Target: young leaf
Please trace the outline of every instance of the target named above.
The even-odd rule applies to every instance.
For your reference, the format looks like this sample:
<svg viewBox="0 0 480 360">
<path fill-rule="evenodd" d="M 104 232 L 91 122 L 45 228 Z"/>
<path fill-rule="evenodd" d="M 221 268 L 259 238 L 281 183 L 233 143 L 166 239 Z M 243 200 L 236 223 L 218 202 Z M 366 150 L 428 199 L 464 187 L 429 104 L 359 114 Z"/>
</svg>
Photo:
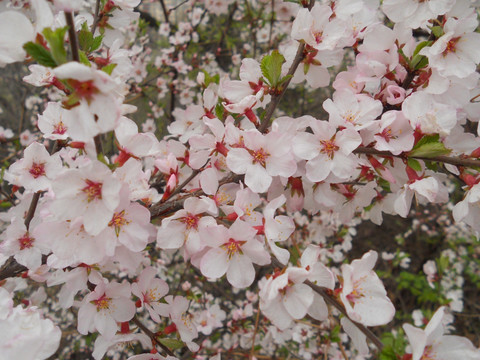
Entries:
<svg viewBox="0 0 480 360">
<path fill-rule="evenodd" d="M 274 87 L 278 87 L 281 76 L 282 65 L 285 61 L 284 56 L 280 54 L 277 50 L 273 50 L 271 54 L 264 56 L 262 60 L 260 65 L 262 73 L 264 77 L 268 82 L 270 86 Z"/>
<path fill-rule="evenodd" d="M 413 53 L 412 57 L 415 57 L 420 51 L 422 49 L 425 47 L 429 46 L 434 42 L 432 41 L 422 41 L 424 42 L 420 42 L 416 47 Z"/>
<path fill-rule="evenodd" d="M 51 28 L 46 28 L 43 30 L 43 34 L 49 45 L 53 58 L 58 65 L 65 63 L 67 59 L 67 56 L 64 44 L 64 39 L 66 32 L 68 28 L 67 26 L 55 29 L 54 32 Z"/>
<path fill-rule="evenodd" d="M 420 163 L 416 159 L 410 158 L 407 161 L 408 166 L 414 170 L 419 172 L 422 171 L 422 168 Z"/>
<path fill-rule="evenodd" d="M 104 36 L 102 35 L 98 35 L 100 36 L 94 37 L 89 50 L 91 52 L 96 50 L 101 46 L 102 42 Z"/>
<path fill-rule="evenodd" d="M 41 65 L 48 67 L 56 67 L 57 65 L 50 52 L 40 45 L 32 42 L 27 42 L 23 47 L 26 52 L 35 60 Z"/>
<path fill-rule="evenodd" d="M 79 53 L 79 58 L 80 62 L 87 66 L 91 67 L 91 64 L 86 55 L 84 51 L 80 50 Z"/>
<path fill-rule="evenodd" d="M 108 74 L 109 75 L 111 75 L 113 71 L 117 65 L 118 64 L 112 63 L 103 67 L 102 68 L 101 70 Z"/>
<path fill-rule="evenodd" d="M 451 150 L 447 149 L 443 143 L 439 139 L 439 135 L 437 134 L 435 135 L 428 135 L 423 137 L 414 147 L 409 153 L 409 156 L 414 157 L 420 157 L 431 158 L 437 156 L 450 154 Z"/>
<path fill-rule="evenodd" d="M 80 49 L 84 51 L 85 52 L 89 52 L 92 45 L 93 39 L 93 35 L 89 30 L 85 21 L 82 25 L 82 29 L 80 30 L 78 34 L 78 38 Z"/>
<path fill-rule="evenodd" d="M 170 349 L 175 350 L 182 348 L 184 345 L 182 341 L 176 339 L 168 338 L 161 338 L 163 339 L 159 339 L 159 342 Z"/>
</svg>

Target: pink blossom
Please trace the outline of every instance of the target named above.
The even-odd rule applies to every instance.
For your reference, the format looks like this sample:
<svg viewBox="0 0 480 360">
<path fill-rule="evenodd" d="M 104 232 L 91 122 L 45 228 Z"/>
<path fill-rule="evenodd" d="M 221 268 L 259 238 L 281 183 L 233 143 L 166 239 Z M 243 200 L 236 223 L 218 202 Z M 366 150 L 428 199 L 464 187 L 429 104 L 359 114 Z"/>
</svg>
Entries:
<svg viewBox="0 0 480 360">
<path fill-rule="evenodd" d="M 210 248 L 203 256 L 200 263 L 200 269 L 202 274 L 210 278 L 216 279 L 221 277 L 226 273 L 228 282 L 238 288 L 244 288 L 248 286 L 253 282 L 255 275 L 254 263 L 261 265 L 267 265 L 270 261 L 270 256 L 263 246 L 255 237 L 257 231 L 252 227 L 246 223 L 240 220 L 236 220 L 232 226 L 228 229 L 222 225 L 214 226 L 207 226 L 202 234 L 205 242 Z"/>
<path fill-rule="evenodd" d="M 307 160 L 306 169 L 306 177 L 313 182 L 318 182 L 326 179 L 331 173 L 341 179 L 348 179 L 351 175 L 357 163 L 356 157 L 350 153 L 362 143 L 360 135 L 350 126 L 338 132 L 335 126 L 325 121 L 315 120 L 310 125 L 314 134 L 304 132 L 300 133 L 294 138 L 293 151 L 299 158 Z"/>
<path fill-rule="evenodd" d="M 383 284 L 374 271 L 373 268 L 377 260 L 378 254 L 372 250 L 367 253 L 359 260 L 355 260 L 350 264 L 342 265 L 343 286 L 340 297 L 350 318 L 355 321 L 361 323 L 366 326 L 376 326 L 385 324 L 391 321 L 395 313 L 395 308 L 387 295 Z"/>
<path fill-rule="evenodd" d="M 117 331 L 117 322 L 125 322 L 131 320 L 135 314 L 135 304 L 130 300 L 131 292 L 129 283 L 121 283 L 111 282 L 107 284 L 101 282 L 96 286 L 94 291 L 88 294 L 83 300 L 78 312 L 78 331 L 85 335 L 89 332 L 96 330 L 102 335 L 111 338 Z"/>
<path fill-rule="evenodd" d="M 472 360 L 480 358 L 480 350 L 476 349 L 469 339 L 464 337 L 449 335 L 443 335 L 445 331 L 444 326 L 442 323 L 445 316 L 445 307 L 440 307 L 435 313 L 427 325 L 424 330 L 416 328 L 409 324 L 404 324 L 403 327 L 411 345 L 412 351 L 412 360 L 428 359 L 437 360 L 450 360 L 463 359 Z"/>
</svg>

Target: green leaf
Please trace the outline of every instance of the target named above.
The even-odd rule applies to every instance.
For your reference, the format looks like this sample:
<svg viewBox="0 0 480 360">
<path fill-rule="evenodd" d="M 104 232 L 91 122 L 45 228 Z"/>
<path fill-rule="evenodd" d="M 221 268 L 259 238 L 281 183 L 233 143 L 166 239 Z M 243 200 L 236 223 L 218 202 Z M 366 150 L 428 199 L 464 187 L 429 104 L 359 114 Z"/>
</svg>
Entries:
<svg viewBox="0 0 480 360">
<path fill-rule="evenodd" d="M 117 65 L 118 64 L 112 63 L 103 67 L 102 68 L 101 70 L 108 74 L 109 75 L 111 75 L 113 71 Z"/>
<path fill-rule="evenodd" d="M 284 76 L 279 82 L 279 85 L 283 85 L 286 82 L 290 80 L 293 76 L 294 75 L 288 75 Z"/>
<path fill-rule="evenodd" d="M 420 51 L 422 49 L 425 47 L 429 46 L 434 42 L 432 41 L 422 41 L 424 42 L 420 42 L 416 47 L 413 53 L 412 57 L 415 57 Z"/>
<path fill-rule="evenodd" d="M 79 58 L 81 63 L 90 67 L 91 67 L 91 64 L 86 55 L 84 51 L 80 50 L 79 51 Z"/>
<path fill-rule="evenodd" d="M 284 56 L 280 54 L 277 50 L 273 50 L 271 54 L 264 56 L 262 60 L 260 65 L 262 73 L 264 77 L 268 82 L 270 86 L 274 87 L 278 86 L 281 78 L 281 74 L 282 66 L 285 61 Z"/>
<path fill-rule="evenodd" d="M 223 120 L 224 116 L 224 108 L 221 104 L 217 104 L 215 108 L 215 114 L 218 119 Z"/>
<path fill-rule="evenodd" d="M 159 342 L 168 348 L 172 350 L 174 350 L 181 349 L 184 345 L 185 344 L 181 341 L 176 339 L 168 338 L 161 338 L 163 339 L 158 339 Z"/>
<path fill-rule="evenodd" d="M 391 345 L 388 345 L 383 348 L 379 356 L 379 359 L 382 360 L 397 360 L 397 357 L 393 348 Z"/>
<path fill-rule="evenodd" d="M 452 150 L 447 149 L 443 143 L 439 139 L 439 135 L 437 134 L 435 135 L 427 135 L 422 138 L 414 147 L 409 153 L 408 156 L 413 157 L 419 157 L 430 158 L 442 155 L 448 155 Z"/>
<path fill-rule="evenodd" d="M 418 70 L 424 68 L 428 65 L 429 62 L 427 57 L 422 55 L 417 55 L 412 59 L 411 66 L 414 70 Z"/>
<path fill-rule="evenodd" d="M 53 31 L 52 29 L 46 27 L 43 31 L 43 34 L 48 43 L 51 50 L 52 55 L 56 63 L 60 65 L 67 61 L 67 56 L 66 51 L 64 45 L 64 38 L 68 28 L 68 25 L 62 28 L 58 28 Z"/>
<path fill-rule="evenodd" d="M 410 62 L 410 67 L 415 70 L 418 70 L 423 68 L 427 66 L 428 64 L 428 58 L 425 56 L 418 53 L 425 47 L 429 46 L 434 42 L 432 41 L 424 41 L 420 43 L 419 43 L 415 49 L 413 53 L 412 58 Z"/>
<path fill-rule="evenodd" d="M 23 47 L 26 52 L 35 60 L 41 65 L 48 67 L 56 67 L 57 65 L 50 52 L 40 45 L 32 42 L 27 42 Z"/>
<path fill-rule="evenodd" d="M 410 157 L 407 161 L 408 166 L 414 170 L 419 172 L 423 170 L 422 169 L 421 165 L 418 160 L 411 158 Z"/>
<path fill-rule="evenodd" d="M 86 52 L 89 52 L 91 45 L 93 41 L 93 35 L 89 30 L 85 21 L 82 25 L 82 29 L 80 30 L 78 34 L 78 38 L 80 49 Z"/>
<path fill-rule="evenodd" d="M 89 50 L 91 52 L 96 50 L 101 46 L 102 42 L 104 36 L 102 35 L 98 35 L 100 36 L 94 37 Z"/>
<path fill-rule="evenodd" d="M 10 208 L 12 205 L 12 203 L 8 201 L 3 201 L 1 202 L 0 203 L 0 208 Z"/>
<path fill-rule="evenodd" d="M 444 35 L 444 31 L 442 27 L 440 26 L 433 26 L 431 29 L 432 32 L 436 38 L 439 38 Z"/>
</svg>

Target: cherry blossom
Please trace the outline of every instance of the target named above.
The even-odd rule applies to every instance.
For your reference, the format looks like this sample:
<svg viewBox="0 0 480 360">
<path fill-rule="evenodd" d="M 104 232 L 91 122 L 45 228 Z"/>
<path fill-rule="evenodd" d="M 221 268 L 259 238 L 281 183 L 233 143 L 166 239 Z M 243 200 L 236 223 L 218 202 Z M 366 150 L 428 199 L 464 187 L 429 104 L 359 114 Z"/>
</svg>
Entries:
<svg viewBox="0 0 480 360">
<path fill-rule="evenodd" d="M 377 260 L 379 254 L 372 250 L 367 253 L 359 260 L 355 260 L 350 264 L 342 265 L 343 286 L 340 297 L 346 309 L 347 313 L 351 319 L 367 326 L 376 326 L 388 323 L 392 320 L 395 313 L 395 309 L 391 301 L 386 295 L 385 289 L 381 281 L 373 270 L 373 268 Z"/>
<path fill-rule="evenodd" d="M 440 307 L 435 313 L 427 325 L 424 330 L 416 328 L 409 324 L 404 324 L 403 328 L 410 342 L 412 350 L 412 360 L 429 359 L 436 360 L 434 359 L 442 360 L 457 359 L 461 357 L 465 359 L 478 359 L 480 356 L 480 351 L 474 347 L 472 343 L 467 338 L 451 335 L 444 335 L 445 329 L 442 323 L 445 316 L 445 307 Z"/>
<path fill-rule="evenodd" d="M 270 257 L 262 245 L 255 237 L 257 230 L 241 220 L 236 220 L 228 230 L 223 225 L 213 226 L 207 226 L 204 230 L 204 241 L 210 248 L 203 256 L 200 263 L 200 269 L 203 274 L 210 278 L 218 278 L 226 274 L 229 282 L 234 286 L 238 288 L 244 288 L 248 286 L 253 282 L 255 275 L 255 270 L 252 263 L 263 265 L 270 263 Z"/>
<path fill-rule="evenodd" d="M 119 283 L 111 282 L 107 284 L 100 282 L 92 292 L 85 297 L 79 309 L 78 324 L 78 330 L 82 335 L 95 329 L 101 334 L 107 337 L 112 337 L 117 331 L 117 322 L 129 321 L 135 315 L 135 305 L 130 299 L 130 285 L 126 283 Z"/>
</svg>

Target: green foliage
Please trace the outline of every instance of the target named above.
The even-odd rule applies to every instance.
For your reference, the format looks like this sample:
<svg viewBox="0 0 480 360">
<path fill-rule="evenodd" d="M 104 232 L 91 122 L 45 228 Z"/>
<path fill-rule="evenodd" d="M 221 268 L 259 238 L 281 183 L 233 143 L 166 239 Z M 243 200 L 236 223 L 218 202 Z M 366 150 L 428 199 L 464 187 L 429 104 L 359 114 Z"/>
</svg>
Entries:
<svg viewBox="0 0 480 360">
<path fill-rule="evenodd" d="M 409 167 L 416 171 L 422 171 L 422 167 L 419 161 L 415 159 L 411 158 L 408 158 L 407 163 Z"/>
<path fill-rule="evenodd" d="M 423 68 L 427 66 L 428 64 L 428 59 L 425 55 L 420 55 L 419 52 L 425 47 L 429 46 L 434 42 L 432 41 L 423 41 L 418 44 L 413 53 L 412 58 L 410 62 L 410 68 L 414 70 L 418 70 Z"/>
<path fill-rule="evenodd" d="M 101 70 L 108 74 L 109 75 L 111 75 L 113 71 L 117 65 L 118 64 L 112 63 L 103 67 L 102 68 Z"/>
<path fill-rule="evenodd" d="M 79 50 L 79 59 L 81 63 L 89 67 L 91 67 L 91 64 L 86 55 L 82 50 Z"/>
<path fill-rule="evenodd" d="M 439 139 L 439 134 L 433 135 L 427 135 L 420 139 L 420 140 L 409 153 L 409 156 L 416 157 L 432 158 L 437 156 L 450 154 L 451 150 L 447 149 L 443 143 Z"/>
<path fill-rule="evenodd" d="M 64 64 L 67 60 L 67 54 L 65 48 L 65 43 L 64 39 L 68 28 L 67 26 L 53 30 L 49 28 L 46 28 L 43 30 L 43 34 L 48 43 L 50 48 L 51 54 L 57 65 Z"/>
<path fill-rule="evenodd" d="M 183 348 L 184 344 L 183 342 L 177 339 L 169 338 L 163 338 L 157 340 L 163 345 L 167 347 L 172 350 L 175 350 Z"/>
<path fill-rule="evenodd" d="M 38 44 L 31 42 L 27 42 L 29 43 L 24 44 L 23 48 L 27 53 L 29 55 L 39 64 L 44 66 L 53 68 L 57 65 L 50 52 L 42 46 Z"/>
<path fill-rule="evenodd" d="M 285 59 L 283 55 L 282 55 L 275 49 L 272 53 L 263 57 L 260 65 L 262 73 L 265 79 L 271 87 L 276 88 L 285 80 L 281 78 L 282 65 L 285 63 Z"/>
<path fill-rule="evenodd" d="M 396 335 L 389 333 L 384 333 L 381 338 L 384 347 L 379 355 L 379 359 L 384 360 L 398 360 L 398 358 L 404 355 L 405 349 L 408 343 L 406 339 L 402 329 L 400 328 Z"/>
<path fill-rule="evenodd" d="M 84 22 L 81 29 L 78 34 L 78 37 L 80 49 L 87 53 L 89 53 L 94 51 L 98 49 L 101 45 L 103 37 L 103 35 L 100 35 L 96 37 L 95 38 L 88 28 L 87 24 L 88 23 Z"/>
</svg>

